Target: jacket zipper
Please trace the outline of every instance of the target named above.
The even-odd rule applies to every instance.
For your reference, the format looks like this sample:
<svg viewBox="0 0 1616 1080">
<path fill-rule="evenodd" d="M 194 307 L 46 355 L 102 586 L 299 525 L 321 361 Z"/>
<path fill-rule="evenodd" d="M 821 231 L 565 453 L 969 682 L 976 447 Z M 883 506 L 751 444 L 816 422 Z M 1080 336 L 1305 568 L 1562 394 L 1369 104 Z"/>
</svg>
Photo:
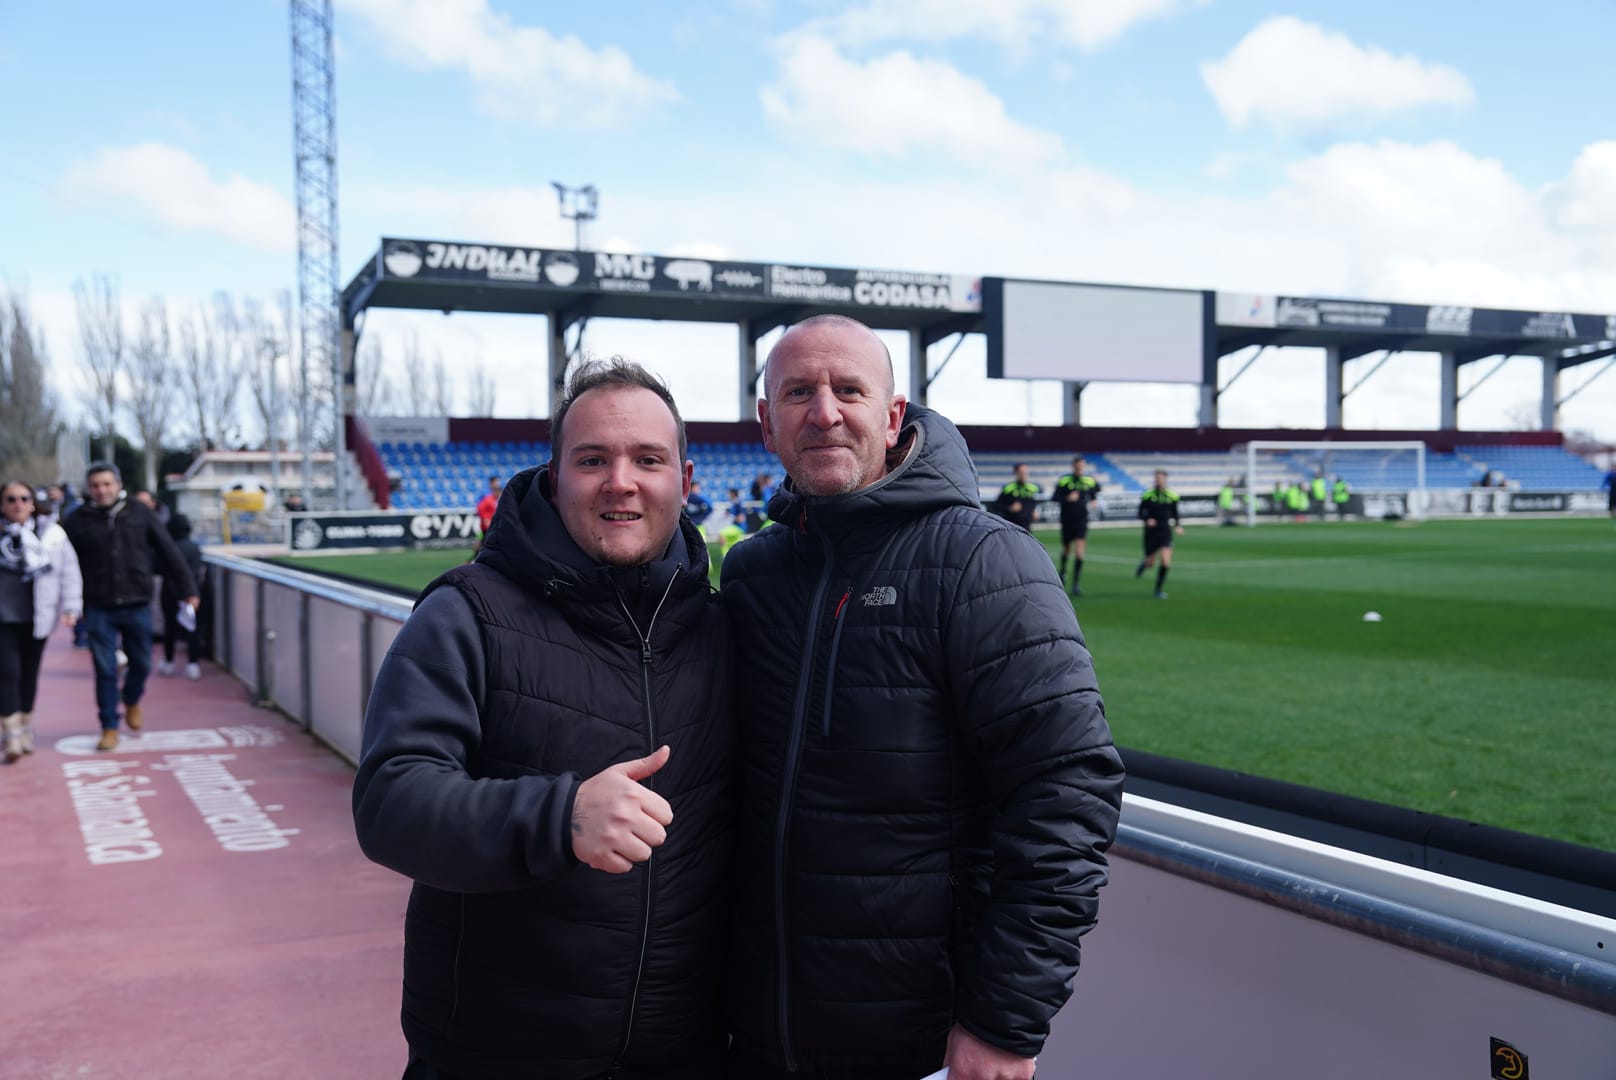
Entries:
<svg viewBox="0 0 1616 1080">
<path fill-rule="evenodd" d="M 850 584 L 837 606 L 833 618 L 834 627 L 828 659 L 824 696 L 822 737 L 826 740 L 830 738 L 833 692 L 839 643 L 844 623 L 842 616 L 853 589 Z"/>
<path fill-rule="evenodd" d="M 640 638 L 642 695 L 647 726 L 647 753 L 652 753 L 657 749 L 651 686 L 651 669 L 653 657 L 650 640 L 656 620 L 683 566 L 676 565 L 667 587 L 657 605 L 643 635 L 619 591 L 618 596 L 619 603 L 630 625 Z M 647 952 L 652 911 L 652 877 L 654 858 L 654 848 L 645 863 L 645 872 L 642 879 L 642 921 L 640 945 L 622 1045 L 618 1054 L 619 1062 L 625 1056 L 630 1045 Z M 641 585 L 649 585 L 647 568 L 641 567 Z M 648 787 L 655 791 L 653 776 L 644 781 Z"/>
<path fill-rule="evenodd" d="M 842 616 L 853 591 L 863 589 L 871 584 L 873 575 L 880 572 L 900 531 L 894 530 L 878 553 L 868 572 L 860 578 L 856 577 L 848 586 L 833 615 L 834 627 L 828 661 L 825 685 L 822 735 L 825 740 L 830 739 L 832 702 L 836 670 L 836 661 L 842 629 L 845 624 Z"/>
<path fill-rule="evenodd" d="M 777 821 L 774 875 L 774 894 L 776 921 L 778 1019 L 781 1047 L 787 1071 L 796 1072 L 797 1065 L 790 1037 L 790 977 L 785 904 L 785 862 L 788 825 L 806 720 L 806 706 L 817 642 L 816 628 L 820 617 L 820 607 L 833 572 L 834 562 L 828 536 L 822 536 L 825 565 L 809 606 L 805 630 L 805 642 L 780 793 L 780 801 Z"/>
</svg>

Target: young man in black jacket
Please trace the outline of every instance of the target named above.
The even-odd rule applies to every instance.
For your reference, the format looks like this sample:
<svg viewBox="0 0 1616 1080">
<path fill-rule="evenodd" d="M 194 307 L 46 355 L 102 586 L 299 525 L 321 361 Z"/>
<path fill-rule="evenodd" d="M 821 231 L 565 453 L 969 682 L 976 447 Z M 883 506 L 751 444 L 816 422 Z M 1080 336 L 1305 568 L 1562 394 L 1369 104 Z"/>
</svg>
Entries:
<svg viewBox="0 0 1616 1080">
<path fill-rule="evenodd" d="M 431 584 L 388 652 L 369 702 L 353 799 L 356 833 L 367 856 L 415 880 L 405 921 L 403 1027 L 411 1052 L 409 1080 L 540 1077 L 550 1080 L 711 1080 L 721 1069 L 723 1034 L 717 1003 L 733 824 L 730 671 L 723 617 L 708 584 L 706 544 L 682 512 L 692 475 L 681 421 L 665 386 L 637 365 L 616 361 L 580 366 L 552 422 L 552 462 L 509 479 L 479 555 Z"/>
<path fill-rule="evenodd" d="M 161 574 L 174 582 L 181 597 L 195 609 L 199 601 L 197 584 L 157 515 L 144 504 L 125 496 L 119 471 L 111 464 L 97 461 L 86 472 L 86 501 L 61 522 L 79 559 L 84 585 L 84 621 L 88 629 L 96 680 L 96 696 L 102 733 L 96 749 L 106 752 L 117 749 L 120 695 L 124 706 L 124 720 L 132 731 L 143 727 L 141 702 L 152 659 L 151 601 L 153 596 L 153 558 Z M 120 641 L 128 662 L 120 694 L 117 654 Z"/>
<path fill-rule="evenodd" d="M 1078 968 L 1080 936 L 1093 926 L 1119 812 L 1123 772 L 1071 604 L 1042 545 L 1024 530 L 984 511 L 964 440 L 949 421 L 894 394 L 890 359 L 878 337 L 854 319 L 824 315 L 790 328 L 769 355 L 759 413 L 766 445 L 782 459 L 789 477 L 768 508 L 779 524 L 733 549 L 724 563 L 722 596 L 738 638 L 736 699 L 748 703 L 741 723 L 742 797 L 739 898 L 726 999 L 733 1040 L 729 1075 L 736 1080 L 918 1080 L 946 1064 L 952 1080 L 1026 1080 Z"/>
</svg>

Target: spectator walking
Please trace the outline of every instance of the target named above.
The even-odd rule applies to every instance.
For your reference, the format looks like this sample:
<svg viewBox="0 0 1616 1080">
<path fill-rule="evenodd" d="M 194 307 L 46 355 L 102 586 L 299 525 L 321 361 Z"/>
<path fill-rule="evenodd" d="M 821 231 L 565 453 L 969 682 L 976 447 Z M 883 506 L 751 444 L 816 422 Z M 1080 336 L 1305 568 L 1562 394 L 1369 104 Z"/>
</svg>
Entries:
<svg viewBox="0 0 1616 1080">
<path fill-rule="evenodd" d="M 144 726 L 140 703 L 151 667 L 153 563 L 174 580 L 183 599 L 195 609 L 200 599 L 188 567 L 153 511 L 125 494 L 118 469 L 107 462 L 92 463 L 86 475 L 86 502 L 67 517 L 63 526 L 78 556 L 84 579 L 84 620 L 89 624 L 101 737 L 96 749 L 110 752 L 118 747 L 119 701 L 124 705 L 123 721 L 134 731 Z M 120 640 L 128 663 L 120 689 L 117 654 Z"/>
<path fill-rule="evenodd" d="M 165 676 L 174 674 L 178 639 L 184 637 L 186 653 L 185 677 L 194 681 L 202 676 L 199 663 L 202 652 L 200 628 L 197 619 L 197 608 L 191 608 L 183 618 L 181 612 L 184 602 L 179 585 L 172 577 L 164 575 L 160 590 L 162 610 L 164 659 L 158 665 L 159 673 Z M 167 530 L 177 550 L 189 569 L 198 592 L 203 586 L 206 568 L 200 548 L 192 538 L 192 525 L 187 515 L 174 513 L 167 524 Z"/>
<path fill-rule="evenodd" d="M 82 590 L 78 560 L 64 530 L 45 515 L 36 517 L 33 491 L 26 484 L 11 481 L 0 488 L 0 525 L 4 531 L 0 538 L 0 721 L 4 734 L 4 759 L 9 763 L 34 750 L 32 716 L 36 702 L 40 665 L 48 637 L 58 622 L 72 626 L 82 612 Z"/>
</svg>

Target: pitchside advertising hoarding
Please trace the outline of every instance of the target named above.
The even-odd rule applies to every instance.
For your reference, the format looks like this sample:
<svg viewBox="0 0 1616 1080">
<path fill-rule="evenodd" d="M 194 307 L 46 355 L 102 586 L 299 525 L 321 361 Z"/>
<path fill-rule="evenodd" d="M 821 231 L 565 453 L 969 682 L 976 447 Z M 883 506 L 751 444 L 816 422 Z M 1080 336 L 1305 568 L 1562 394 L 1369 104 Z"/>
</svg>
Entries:
<svg viewBox="0 0 1616 1080">
<path fill-rule="evenodd" d="M 971 313 L 981 311 L 980 279 L 964 275 L 773 264 L 640 254 L 560 250 L 504 245 L 472 244 L 397 238 L 384 238 L 380 256 L 383 275 L 391 280 L 460 283 L 534 288 L 860 306 L 894 309 L 934 309 Z"/>
<path fill-rule="evenodd" d="M 1296 328 L 1349 331 L 1378 330 L 1419 335 L 1452 335 L 1458 337 L 1516 337 L 1542 339 L 1616 340 L 1616 315 L 1595 315 L 1560 312 L 1536 312 L 1443 305 L 1423 305 L 1242 293 L 1217 292 L 1215 307 L 1216 321 L 1221 327 Z"/>
<path fill-rule="evenodd" d="M 469 546 L 479 534 L 480 524 L 475 512 L 446 511 L 432 512 L 403 512 L 294 513 L 287 516 L 287 541 L 290 548 L 298 552 L 360 548 L 420 548 Z"/>
</svg>

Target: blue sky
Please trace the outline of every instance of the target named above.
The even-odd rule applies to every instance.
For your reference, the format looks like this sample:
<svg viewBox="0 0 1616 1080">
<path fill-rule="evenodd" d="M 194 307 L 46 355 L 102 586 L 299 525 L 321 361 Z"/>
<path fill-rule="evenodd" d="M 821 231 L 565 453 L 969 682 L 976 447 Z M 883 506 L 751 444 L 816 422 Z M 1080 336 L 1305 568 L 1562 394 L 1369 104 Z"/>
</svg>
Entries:
<svg viewBox="0 0 1616 1080">
<path fill-rule="evenodd" d="M 592 247 L 763 260 L 1606 313 L 1616 312 L 1616 124 L 1607 70 L 1616 10 L 1607 0 L 1550 0 L 1533 8 L 1454 2 L 1263 3 L 1238 0 L 853 0 L 819 3 L 768 0 L 564 5 L 492 0 L 336 0 L 341 265 L 346 280 L 386 234 L 569 246 L 549 182 L 594 183 L 603 192 Z M 71 400 L 79 387 L 71 284 L 93 273 L 115 274 L 128 304 L 159 294 L 179 313 L 217 289 L 265 298 L 294 284 L 288 6 L 275 0 L 136 5 L 9 0 L 0 10 L 0 93 L 9 103 L 1 181 L 0 276 L 28 294 L 48 329 L 58 387 Z M 543 415 L 539 320 L 376 312 L 366 336 L 395 381 L 406 337 L 463 373 L 479 365 L 500 383 L 500 415 Z M 587 347 L 632 355 L 665 372 L 693 418 L 735 418 L 734 331 L 723 327 L 595 322 Z M 1225 424 L 1310 426 L 1323 422 L 1322 360 L 1312 352 L 1269 354 L 1223 399 Z M 974 342 L 933 386 L 932 403 L 966 422 L 1057 421 L 1054 386 L 989 382 Z M 1435 426 L 1436 360 L 1413 355 L 1390 362 L 1347 401 L 1349 427 Z M 1107 384 L 1088 391 L 1086 422 L 1193 424 L 1194 388 Z M 1513 427 L 1538 390 L 1536 361 L 1514 359 L 1460 406 L 1462 427 Z M 1616 370 L 1566 404 L 1561 425 L 1616 439 Z M 1593 374 L 1592 364 L 1562 377 L 1563 394 Z"/>
</svg>

